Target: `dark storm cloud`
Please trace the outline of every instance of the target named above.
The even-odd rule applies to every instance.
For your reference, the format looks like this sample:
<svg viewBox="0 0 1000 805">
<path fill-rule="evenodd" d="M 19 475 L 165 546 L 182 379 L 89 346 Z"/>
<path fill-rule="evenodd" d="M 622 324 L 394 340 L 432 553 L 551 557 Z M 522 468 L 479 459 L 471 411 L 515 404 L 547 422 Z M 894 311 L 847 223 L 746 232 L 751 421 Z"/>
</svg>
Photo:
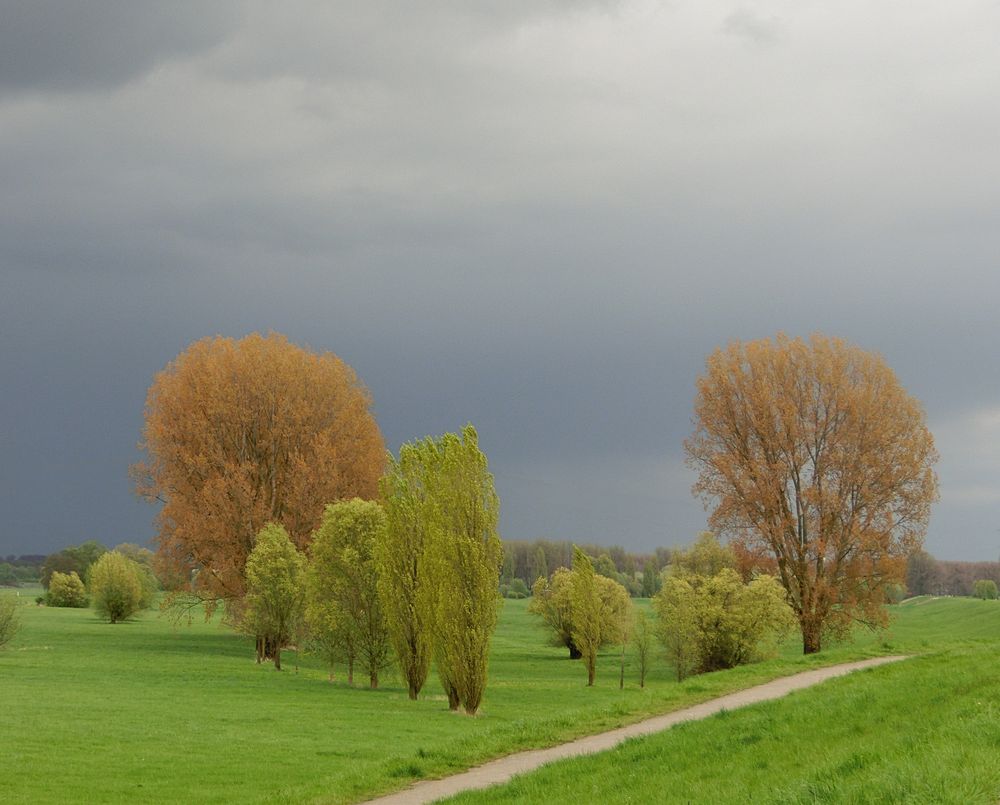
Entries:
<svg viewBox="0 0 1000 805">
<path fill-rule="evenodd" d="M 66 3 L 49 0 L 13 0 L 0 5 L 0 93 L 29 90 L 73 90 L 112 87 L 140 75 L 161 61 L 190 56 L 216 44 L 231 26 L 235 18 L 235 4 L 227 1 L 203 3 L 192 0 L 160 0 L 138 3 L 127 0 L 91 0 L 79 3 Z"/>
<path fill-rule="evenodd" d="M 682 455 L 697 375 L 708 352 L 732 339 L 822 330 L 881 352 L 926 407 L 941 444 L 943 493 L 927 545 L 944 556 L 994 556 L 1000 469 L 981 451 L 1000 405 L 995 314 L 1000 115 L 991 103 L 1000 70 L 993 48 L 997 11 L 970 4 L 964 12 L 847 3 L 832 7 L 788 2 L 622 3 L 241 4 L 207 21 L 190 6 L 95 6 L 88 19 L 64 22 L 79 46 L 63 56 L 57 28 L 29 54 L 4 52 L 7 94 L 0 94 L 0 377 L 0 508 L 11 523 L 0 545 L 53 547 L 95 536 L 110 542 L 148 537 L 152 512 L 130 498 L 127 477 L 151 375 L 199 336 L 273 329 L 346 358 L 371 388 L 389 445 L 475 422 L 497 475 L 505 533 L 653 546 L 685 541 L 705 523 Z M 144 48 L 115 44 L 129 25 Z M 778 47 L 750 47 L 742 38 L 765 40 L 774 29 Z"/>
</svg>

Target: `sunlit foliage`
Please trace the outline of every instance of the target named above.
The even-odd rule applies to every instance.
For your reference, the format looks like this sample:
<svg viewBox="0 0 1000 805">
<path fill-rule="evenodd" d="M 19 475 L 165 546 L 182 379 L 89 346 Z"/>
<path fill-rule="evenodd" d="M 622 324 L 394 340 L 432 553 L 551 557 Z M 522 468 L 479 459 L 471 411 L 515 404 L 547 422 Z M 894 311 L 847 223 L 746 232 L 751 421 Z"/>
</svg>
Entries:
<svg viewBox="0 0 1000 805">
<path fill-rule="evenodd" d="M 156 376 L 147 396 L 143 437 L 147 460 L 133 469 L 140 494 L 162 504 L 158 517 L 158 562 L 164 567 L 162 577 L 191 588 L 206 599 L 238 601 L 246 591 L 245 565 L 257 534 L 267 522 L 281 523 L 298 549 L 304 549 L 328 502 L 350 497 L 375 498 L 384 463 L 384 442 L 370 410 L 371 398 L 350 367 L 331 353 L 316 354 L 296 346 L 279 334 L 254 334 L 239 340 L 217 337 L 196 341 Z M 243 608 L 235 604 L 230 611 L 238 614 Z"/>
<path fill-rule="evenodd" d="M 855 620 L 877 626 L 887 622 L 883 605 L 887 586 L 904 581 L 907 554 L 921 544 L 938 484 L 932 468 L 938 457 L 920 404 L 908 395 L 884 360 L 839 340 L 816 335 L 807 341 L 780 335 L 772 339 L 733 344 L 712 354 L 698 383 L 694 433 L 685 444 L 690 465 L 699 472 L 695 490 L 711 508 L 711 527 L 746 546 L 764 548 L 775 560 L 778 576 L 798 619 L 806 654 L 820 649 L 823 632 L 844 633 Z"/>
<path fill-rule="evenodd" d="M 276 671 L 281 669 L 281 649 L 297 632 L 303 612 L 304 600 L 304 558 L 292 542 L 286 530 L 280 524 L 268 523 L 261 530 L 246 563 L 246 577 L 247 585 L 245 625 L 258 639 L 257 656 L 258 662 L 266 658 L 273 658 Z"/>
</svg>

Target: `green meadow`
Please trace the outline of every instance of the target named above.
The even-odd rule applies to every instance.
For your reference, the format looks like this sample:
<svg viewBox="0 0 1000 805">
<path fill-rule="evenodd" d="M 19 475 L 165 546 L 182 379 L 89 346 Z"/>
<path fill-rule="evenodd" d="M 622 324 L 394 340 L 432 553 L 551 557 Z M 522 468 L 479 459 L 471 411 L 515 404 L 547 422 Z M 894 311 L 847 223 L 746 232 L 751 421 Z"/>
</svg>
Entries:
<svg viewBox="0 0 1000 805">
<path fill-rule="evenodd" d="M 4 772 L 0 777 L 0 802 L 351 802 L 405 786 L 420 778 L 442 776 L 519 749 L 542 746 L 627 723 L 810 667 L 889 652 L 931 653 L 931 657 L 863 676 L 876 681 L 911 668 L 933 668 L 952 681 L 951 665 L 996 683 L 984 659 L 1000 645 L 1000 604 L 966 599 L 913 600 L 896 608 L 895 624 L 886 635 L 859 634 L 855 642 L 806 658 L 792 640 L 774 660 L 676 682 L 666 664 L 658 659 L 644 689 L 638 687 L 634 669 L 627 666 L 625 690 L 618 689 L 618 656 L 613 649 L 601 654 L 595 688 L 587 689 L 585 669 L 547 642 L 545 633 L 526 609 L 527 601 L 506 601 L 494 640 L 487 696 L 479 717 L 471 718 L 450 712 L 433 675 L 419 701 L 410 702 L 398 679 L 388 677 L 380 690 L 346 686 L 341 668 L 332 684 L 318 661 L 289 652 L 283 656 L 284 672 L 253 662 L 252 642 L 214 621 L 179 625 L 153 611 L 114 627 L 99 620 L 92 611 L 38 607 L 32 602 L 37 591 L 21 591 L 22 633 L 0 653 L 0 707 L 7 717 L 0 741 Z M 624 781 L 605 798 L 618 801 L 648 801 L 649 789 L 634 794 Z M 705 750 L 686 748 L 695 776 Z M 834 684 L 840 691 L 858 683 L 852 678 Z M 713 725 L 742 717 L 735 713 L 707 723 Z M 809 733 L 826 730 L 819 716 Z M 840 729 L 845 718 L 830 710 Z M 694 731 L 692 724 L 667 739 Z M 779 706 L 795 705 L 804 693 Z"/>
<path fill-rule="evenodd" d="M 963 645 L 842 677 L 772 702 L 719 714 L 704 721 L 683 724 L 663 733 L 629 741 L 613 751 L 557 763 L 514 779 L 511 783 L 447 800 L 454 803 L 577 802 L 638 803 L 956 803 L 996 803 L 1000 797 L 1000 675 L 997 640 Z"/>
</svg>

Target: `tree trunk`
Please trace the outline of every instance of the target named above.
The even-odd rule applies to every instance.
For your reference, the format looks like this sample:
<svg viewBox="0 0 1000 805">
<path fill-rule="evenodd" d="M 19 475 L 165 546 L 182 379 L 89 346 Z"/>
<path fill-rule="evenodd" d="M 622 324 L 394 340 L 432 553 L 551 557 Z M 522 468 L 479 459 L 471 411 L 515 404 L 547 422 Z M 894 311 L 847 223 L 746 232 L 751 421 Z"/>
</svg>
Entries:
<svg viewBox="0 0 1000 805">
<path fill-rule="evenodd" d="M 449 706 L 450 711 L 458 711 L 460 702 L 458 692 L 453 686 L 448 686 L 446 690 Z"/>
<path fill-rule="evenodd" d="M 588 686 L 593 686 L 595 678 L 596 666 L 596 657 L 587 657 L 588 681 Z"/>
<path fill-rule="evenodd" d="M 348 684 L 353 686 L 354 660 L 353 656 L 348 658 Z"/>
<path fill-rule="evenodd" d="M 804 620 L 800 622 L 803 640 L 803 654 L 809 654 L 819 652 L 821 647 L 821 629 L 818 623 L 811 620 Z"/>
<path fill-rule="evenodd" d="M 276 647 L 274 651 L 274 662 L 275 670 L 280 672 L 281 668 L 281 652 L 280 647 Z"/>
<path fill-rule="evenodd" d="M 408 695 L 410 700 L 416 700 L 418 696 L 419 688 L 418 689 L 411 680 L 408 684 Z"/>
<path fill-rule="evenodd" d="M 378 686 L 378 669 L 374 668 L 370 670 L 370 688 L 375 690 Z"/>
<path fill-rule="evenodd" d="M 620 682 L 619 686 L 622 690 L 624 686 L 624 677 L 625 655 L 625 645 L 623 642 L 622 647 L 620 665 Z"/>
<path fill-rule="evenodd" d="M 275 658 L 278 650 L 277 641 L 269 636 L 258 635 L 255 640 L 256 650 L 256 661 L 258 664 L 266 660 L 270 660 Z"/>
<path fill-rule="evenodd" d="M 576 660 L 582 658 L 582 653 L 571 640 L 567 646 L 569 650 L 570 659 Z"/>
</svg>

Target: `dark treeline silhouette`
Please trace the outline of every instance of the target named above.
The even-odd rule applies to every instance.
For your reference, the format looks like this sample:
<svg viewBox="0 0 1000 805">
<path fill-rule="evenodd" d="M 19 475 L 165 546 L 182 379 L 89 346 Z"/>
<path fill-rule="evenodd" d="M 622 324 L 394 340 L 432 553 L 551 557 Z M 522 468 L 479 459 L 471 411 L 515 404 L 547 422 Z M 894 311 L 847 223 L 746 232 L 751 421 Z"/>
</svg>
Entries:
<svg viewBox="0 0 1000 805">
<path fill-rule="evenodd" d="M 5 557 L 0 557 L 0 586 L 11 587 L 16 587 L 22 584 L 37 582 L 40 575 L 41 565 L 46 556 L 38 555 L 23 555 L 17 556 L 12 554 Z"/>
<path fill-rule="evenodd" d="M 907 591 L 909 595 L 943 595 L 972 596 L 975 582 L 979 580 L 992 580 L 1000 586 L 1000 562 L 992 561 L 982 561 L 976 562 L 939 560 L 923 550 L 915 552 L 909 559 L 907 573 Z"/>
<path fill-rule="evenodd" d="M 0 560 L 7 564 L 19 566 L 40 566 L 44 561 L 47 555 L 34 554 L 18 555 L 10 554 Z"/>
</svg>

